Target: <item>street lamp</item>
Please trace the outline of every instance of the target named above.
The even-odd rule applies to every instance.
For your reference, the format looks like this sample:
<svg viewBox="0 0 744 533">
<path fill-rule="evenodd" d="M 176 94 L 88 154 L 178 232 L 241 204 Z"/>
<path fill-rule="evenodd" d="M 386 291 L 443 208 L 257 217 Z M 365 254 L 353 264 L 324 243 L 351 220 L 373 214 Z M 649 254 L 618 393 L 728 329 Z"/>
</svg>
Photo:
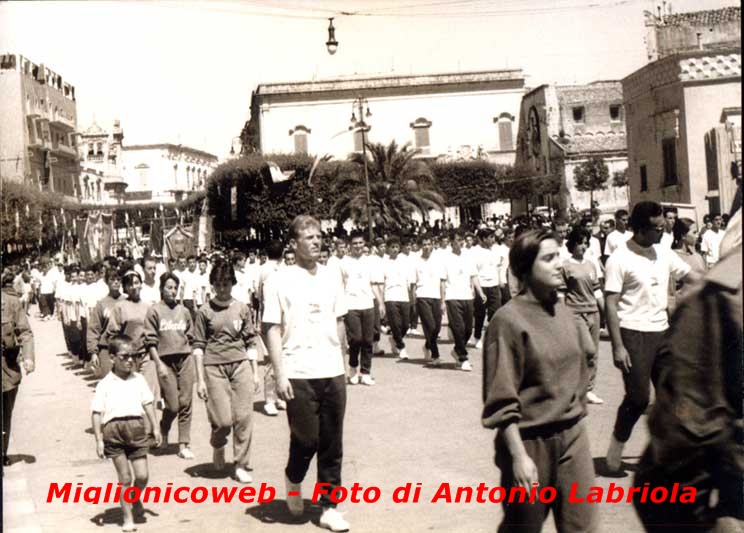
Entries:
<svg viewBox="0 0 744 533">
<path fill-rule="evenodd" d="M 333 23 L 334 17 L 329 18 L 328 37 L 328 41 L 326 42 L 327 50 L 330 55 L 334 55 L 338 48 L 338 42 L 335 38 L 335 29 Z"/>
<path fill-rule="evenodd" d="M 236 139 L 238 142 L 239 150 L 238 155 L 241 155 L 243 151 L 242 140 L 240 136 L 237 136 L 232 138 L 231 143 L 231 147 L 229 153 L 232 158 L 236 155 L 235 147 L 236 143 Z"/>
<path fill-rule="evenodd" d="M 374 238 L 371 211 L 371 201 L 366 150 L 366 133 L 371 128 L 365 123 L 364 118 L 368 118 L 372 116 L 367 99 L 360 96 L 354 100 L 352 105 L 351 128 L 358 129 L 361 133 L 361 138 L 365 186 L 366 194 L 366 211 L 368 223 L 368 232 L 370 246 Z M 355 111 L 359 113 L 359 122 L 357 119 Z"/>
</svg>

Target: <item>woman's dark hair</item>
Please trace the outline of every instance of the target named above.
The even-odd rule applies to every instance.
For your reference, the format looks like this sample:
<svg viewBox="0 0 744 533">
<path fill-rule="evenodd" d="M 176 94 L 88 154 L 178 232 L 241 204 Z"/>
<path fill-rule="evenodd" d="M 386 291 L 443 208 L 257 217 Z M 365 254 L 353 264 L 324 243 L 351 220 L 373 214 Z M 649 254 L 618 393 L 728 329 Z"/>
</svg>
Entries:
<svg viewBox="0 0 744 533">
<path fill-rule="evenodd" d="M 572 254 L 575 246 L 585 241 L 588 243 L 591 236 L 590 232 L 584 228 L 576 227 L 568 234 L 566 241 L 566 249 Z"/>
<path fill-rule="evenodd" d="M 675 250 L 682 247 L 683 239 L 689 232 L 691 227 L 697 223 L 693 220 L 688 218 L 677 218 L 673 227 L 673 242 L 672 246 Z"/>
<path fill-rule="evenodd" d="M 175 274 L 170 272 L 165 272 L 160 277 L 160 292 L 162 293 L 166 284 L 168 280 L 173 280 L 177 286 L 180 284 L 180 280 Z"/>
<path fill-rule="evenodd" d="M 106 269 L 106 274 L 105 272 L 104 280 L 107 284 L 113 279 L 121 279 L 121 274 L 116 268 L 110 267 Z"/>
<path fill-rule="evenodd" d="M 237 285 L 237 281 L 232 263 L 225 260 L 217 260 L 213 266 L 209 276 L 210 284 L 215 285 L 218 280 L 229 279 L 233 285 Z"/>
<path fill-rule="evenodd" d="M 550 239 L 558 241 L 557 237 L 551 230 L 545 229 L 523 231 L 515 240 L 510 251 L 509 256 L 510 267 L 515 276 L 521 281 L 529 274 L 539 251 L 542 242 Z"/>
</svg>

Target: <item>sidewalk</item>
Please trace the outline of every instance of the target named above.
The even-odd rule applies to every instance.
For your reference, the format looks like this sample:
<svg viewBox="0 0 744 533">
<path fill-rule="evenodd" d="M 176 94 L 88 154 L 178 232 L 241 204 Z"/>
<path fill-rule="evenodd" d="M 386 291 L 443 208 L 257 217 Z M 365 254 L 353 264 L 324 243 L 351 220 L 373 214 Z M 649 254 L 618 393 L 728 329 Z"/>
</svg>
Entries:
<svg viewBox="0 0 744 533">
<path fill-rule="evenodd" d="M 355 532 L 410 531 L 494 531 L 502 514 L 498 504 L 458 503 L 429 503 L 441 482 L 455 486 L 499 485 L 500 475 L 493 463 L 493 434 L 480 427 L 482 358 L 472 348 L 473 373 L 457 371 L 447 358 L 448 344 L 442 350 L 445 363 L 439 370 L 423 367 L 421 339 L 407 338 L 410 361 L 400 363 L 390 355 L 373 359 L 376 387 L 348 386 L 343 479 L 348 488 L 356 481 L 364 487 L 379 486 L 382 496 L 378 502 L 340 505 Z M 4 472 L 4 531 L 30 531 L 119 531 L 120 513 L 116 504 L 64 503 L 57 500 L 46 504 L 50 483 L 100 485 L 116 481 L 112 464 L 96 457 L 90 422 L 89 405 L 96 379 L 81 370 L 71 370 L 69 358 L 63 357 L 64 343 L 59 322 L 42 322 L 31 318 L 37 349 L 36 373 L 24 378 L 16 406 L 9 456 L 16 462 Z M 147 523 L 138 526 L 139 531 L 249 530 L 272 532 L 317 531 L 318 507 L 312 505 L 302 522 L 294 521 L 285 510 L 283 469 L 288 449 L 288 428 L 283 413 L 272 419 L 261 414 L 262 392 L 256 396 L 253 459 L 255 487 L 265 483 L 277 489 L 277 499 L 269 504 L 182 504 L 172 503 L 147 504 Z M 195 397 L 192 447 L 198 459 L 183 462 L 174 455 L 150 455 L 150 485 L 243 487 L 229 478 L 219 477 L 211 470 L 211 448 L 204 404 Z M 623 388 L 620 376 L 612 366 L 608 342 L 602 341 L 597 391 L 607 402 L 601 406 L 591 406 L 587 422 L 595 463 L 604 455 Z M 599 504 L 602 531 L 623 533 L 642 530 L 630 504 Z M 395 488 L 409 482 L 423 484 L 419 503 L 397 504 L 390 499 Z M 646 432 L 643 420 L 626 448 L 629 462 L 634 462 L 644 447 Z M 311 495 L 316 472 L 313 465 L 303 486 L 306 505 Z M 597 485 L 630 485 L 631 476 L 617 479 L 597 478 Z M 544 531 L 555 531 L 550 518 Z M 387 349 L 387 339 L 380 344 Z"/>
</svg>

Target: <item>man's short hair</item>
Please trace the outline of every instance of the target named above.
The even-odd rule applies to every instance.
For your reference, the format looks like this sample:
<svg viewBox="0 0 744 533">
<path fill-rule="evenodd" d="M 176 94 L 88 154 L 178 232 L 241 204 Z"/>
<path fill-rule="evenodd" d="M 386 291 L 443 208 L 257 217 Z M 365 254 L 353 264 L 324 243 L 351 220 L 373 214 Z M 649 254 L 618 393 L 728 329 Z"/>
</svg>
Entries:
<svg viewBox="0 0 744 533">
<path fill-rule="evenodd" d="M 629 226 L 634 232 L 642 230 L 648 227 L 650 223 L 650 218 L 655 217 L 662 216 L 663 212 L 662 207 L 659 203 L 651 201 L 641 201 L 634 205 L 632 212 L 629 218 Z"/>
<path fill-rule="evenodd" d="M 666 206 L 663 210 L 663 215 L 666 216 L 668 212 L 669 213 L 673 213 L 678 214 L 678 210 L 677 207 L 670 206 Z"/>
<path fill-rule="evenodd" d="M 321 226 L 320 222 L 315 218 L 309 215 L 299 215 L 294 218 L 290 224 L 288 234 L 289 239 L 298 239 L 300 232 L 309 227 L 314 227 L 320 230 Z"/>
<path fill-rule="evenodd" d="M 624 209 L 620 209 L 616 211 L 614 215 L 614 219 L 616 220 L 622 217 L 627 216 L 628 216 L 628 211 Z"/>
<path fill-rule="evenodd" d="M 477 231 L 477 237 L 482 240 L 487 238 L 491 236 L 494 232 L 495 231 L 489 228 L 482 228 Z"/>
<path fill-rule="evenodd" d="M 354 229 L 350 234 L 349 240 L 351 241 L 358 238 L 362 238 L 366 243 L 366 236 L 364 231 L 359 229 Z"/>
<path fill-rule="evenodd" d="M 396 245 L 400 246 L 401 244 L 401 240 L 399 237 L 395 236 L 391 236 L 387 239 L 386 244 L 386 246 L 389 247 Z"/>
</svg>

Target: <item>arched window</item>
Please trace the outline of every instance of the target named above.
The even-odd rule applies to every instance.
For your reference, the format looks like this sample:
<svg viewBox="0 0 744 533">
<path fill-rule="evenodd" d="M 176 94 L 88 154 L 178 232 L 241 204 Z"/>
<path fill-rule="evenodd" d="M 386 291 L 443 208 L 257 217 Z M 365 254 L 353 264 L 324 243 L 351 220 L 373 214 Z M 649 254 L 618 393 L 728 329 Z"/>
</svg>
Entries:
<svg viewBox="0 0 744 533">
<path fill-rule="evenodd" d="M 311 132 L 311 130 L 303 125 L 298 125 L 293 129 L 289 130 L 289 135 L 293 136 L 294 144 L 294 152 L 298 154 L 308 154 L 308 136 Z"/>
<path fill-rule="evenodd" d="M 414 130 L 414 137 L 415 147 L 419 149 L 426 150 L 430 147 L 429 129 L 433 123 L 424 118 L 419 116 L 414 122 L 410 123 L 410 127 Z"/>
<path fill-rule="evenodd" d="M 492 120 L 498 125 L 499 145 L 499 151 L 510 151 L 514 150 L 513 124 L 515 117 L 509 113 L 505 112 Z"/>
</svg>

